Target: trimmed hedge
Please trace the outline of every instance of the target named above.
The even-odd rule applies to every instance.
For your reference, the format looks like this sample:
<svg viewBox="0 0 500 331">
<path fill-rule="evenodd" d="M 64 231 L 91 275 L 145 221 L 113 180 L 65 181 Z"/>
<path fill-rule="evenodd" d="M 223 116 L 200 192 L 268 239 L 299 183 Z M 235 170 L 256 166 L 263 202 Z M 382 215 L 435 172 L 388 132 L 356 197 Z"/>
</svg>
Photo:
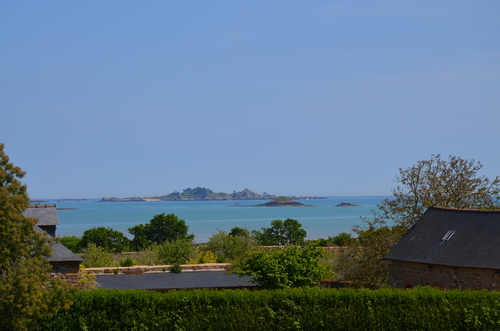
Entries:
<svg viewBox="0 0 500 331">
<path fill-rule="evenodd" d="M 392 289 L 374 290 L 300 288 L 288 290 L 262 291 L 234 290 L 217 291 L 211 290 L 175 291 L 163 293 L 132 290 L 103 290 L 79 291 L 71 297 L 74 303 L 71 308 L 41 322 L 39 330 L 205 330 L 372 330 L 500 330 L 500 292 L 474 291 L 442 291 L 430 288 L 399 290 Z"/>
</svg>

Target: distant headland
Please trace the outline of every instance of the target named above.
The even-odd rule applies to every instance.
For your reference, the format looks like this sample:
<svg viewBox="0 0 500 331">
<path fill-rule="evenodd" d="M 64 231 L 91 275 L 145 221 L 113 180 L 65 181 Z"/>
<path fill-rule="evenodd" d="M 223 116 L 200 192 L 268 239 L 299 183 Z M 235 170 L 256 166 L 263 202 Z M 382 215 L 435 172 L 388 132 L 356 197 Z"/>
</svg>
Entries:
<svg viewBox="0 0 500 331">
<path fill-rule="evenodd" d="M 230 194 L 222 192 L 217 193 L 207 188 L 198 187 L 193 189 L 189 188 L 185 189 L 181 192 L 175 191 L 169 194 L 161 196 L 133 197 L 127 198 L 105 197 L 98 201 L 101 202 L 127 202 L 150 201 L 189 201 L 212 200 L 268 200 L 277 199 L 279 196 L 266 193 L 260 194 L 245 188 L 244 190 L 237 192 L 235 191 Z M 326 199 L 326 197 L 312 196 L 294 196 L 296 195 L 284 197 L 288 199 Z"/>
</svg>

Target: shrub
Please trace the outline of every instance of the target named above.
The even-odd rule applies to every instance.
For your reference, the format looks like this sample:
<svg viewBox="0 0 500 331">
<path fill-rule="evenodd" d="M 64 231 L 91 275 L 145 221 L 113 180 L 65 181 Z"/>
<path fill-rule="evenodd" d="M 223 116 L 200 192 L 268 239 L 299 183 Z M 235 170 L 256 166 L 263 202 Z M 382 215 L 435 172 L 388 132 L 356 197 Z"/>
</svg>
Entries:
<svg viewBox="0 0 500 331">
<path fill-rule="evenodd" d="M 196 257 L 196 250 L 191 240 L 184 238 L 180 238 L 172 241 L 167 241 L 157 247 L 158 251 L 158 259 L 161 264 L 183 264 L 191 258 Z"/>
<path fill-rule="evenodd" d="M 247 259 L 243 260 L 240 266 L 241 269 L 236 273 L 241 276 L 246 275 L 255 277 L 251 281 L 265 288 L 286 288 L 314 286 L 318 285 L 320 281 L 328 279 L 332 276 L 331 268 L 318 262 L 323 253 L 322 249 L 314 246 L 309 246 L 302 248 L 295 246 L 288 246 L 281 249 L 254 251 L 250 253 Z"/>
<path fill-rule="evenodd" d="M 122 267 L 130 267 L 134 265 L 134 261 L 129 257 L 128 257 L 125 259 L 120 261 L 119 264 Z"/>
<path fill-rule="evenodd" d="M 109 267 L 114 266 L 113 258 L 111 254 L 106 252 L 104 248 L 98 247 L 94 244 L 89 244 L 88 248 L 83 249 L 80 255 L 84 260 L 83 264 L 86 268 L 99 267 Z"/>
</svg>

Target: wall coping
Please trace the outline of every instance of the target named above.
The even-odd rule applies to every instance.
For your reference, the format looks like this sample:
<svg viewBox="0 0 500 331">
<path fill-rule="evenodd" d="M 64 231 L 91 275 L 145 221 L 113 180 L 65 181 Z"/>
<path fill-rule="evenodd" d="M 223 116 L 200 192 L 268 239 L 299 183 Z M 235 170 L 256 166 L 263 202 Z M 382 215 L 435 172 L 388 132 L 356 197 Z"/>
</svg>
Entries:
<svg viewBox="0 0 500 331">
<path fill-rule="evenodd" d="M 98 275 L 128 274 L 158 273 L 165 272 L 170 272 L 173 265 L 158 265 L 154 266 L 144 265 L 136 265 L 131 267 L 111 267 L 89 268 L 85 268 L 85 271 L 90 274 Z M 230 263 L 206 263 L 204 264 L 189 264 L 181 265 L 182 269 L 182 272 L 217 271 L 226 271 L 229 269 Z"/>
</svg>

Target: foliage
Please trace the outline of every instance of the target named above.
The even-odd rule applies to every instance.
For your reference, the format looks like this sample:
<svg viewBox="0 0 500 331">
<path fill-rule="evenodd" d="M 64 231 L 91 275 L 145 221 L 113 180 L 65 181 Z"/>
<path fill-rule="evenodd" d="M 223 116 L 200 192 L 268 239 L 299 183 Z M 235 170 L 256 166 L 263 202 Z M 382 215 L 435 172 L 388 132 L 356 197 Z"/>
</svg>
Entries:
<svg viewBox="0 0 500 331">
<path fill-rule="evenodd" d="M 90 243 L 87 248 L 83 249 L 80 255 L 84 260 L 83 264 L 86 268 L 101 267 L 110 267 L 114 266 L 113 256 L 109 253 L 103 248 L 99 247 L 92 243 Z"/>
<path fill-rule="evenodd" d="M 298 288 L 285 290 L 259 291 L 234 290 L 216 291 L 210 290 L 157 292 L 134 290 L 118 290 L 78 291 L 72 295 L 73 304 L 68 310 L 62 310 L 55 316 L 47 318 L 31 330 L 57 331 L 94 330 L 120 331 L 125 330 L 238 330 L 242 331 L 251 330 L 267 331 L 282 330 L 367 330 L 374 331 L 427 330 L 431 331 L 450 330 L 498 330 L 500 326 L 500 291 L 444 291 L 428 288 L 402 290 L 386 289 L 373 291 L 369 290 Z"/>
<path fill-rule="evenodd" d="M 158 250 L 156 246 L 157 245 L 150 247 L 149 247 L 140 252 L 142 253 L 138 255 L 135 258 L 135 260 L 136 264 L 141 265 L 157 265 L 161 263 L 159 263 L 158 254 Z"/>
<path fill-rule="evenodd" d="M 181 273 L 183 269 L 181 265 L 178 263 L 174 263 L 176 264 L 173 264 L 170 270 L 172 273 L 176 273 L 177 274 Z"/>
<path fill-rule="evenodd" d="M 420 160 L 413 166 L 407 169 L 399 169 L 400 174 L 395 181 L 402 184 L 393 189 L 393 198 L 385 199 L 374 213 L 373 219 L 362 219 L 367 225 L 363 227 L 357 226 L 353 230 L 358 236 L 358 240 L 350 240 L 340 256 L 337 268 L 346 279 L 371 285 L 385 283 L 387 279 L 387 262 L 382 259 L 430 206 L 436 206 L 454 208 L 499 209 L 497 197 L 500 189 L 500 178 L 498 177 L 491 181 L 486 177 L 478 175 L 478 171 L 482 168 L 482 164 L 473 160 L 465 160 L 451 155 L 448 161 L 441 159 L 440 155 L 433 155 L 430 160 Z"/>
<path fill-rule="evenodd" d="M 158 260 L 160 264 L 183 264 L 190 259 L 196 256 L 196 249 L 192 242 L 189 238 L 178 238 L 171 241 L 166 241 L 162 244 L 157 246 L 158 252 Z"/>
<path fill-rule="evenodd" d="M 246 229 L 234 227 L 229 234 L 224 231 L 220 230 L 215 234 L 210 237 L 206 247 L 208 250 L 214 252 L 217 257 L 219 257 L 219 261 L 235 262 L 244 258 L 248 253 L 256 248 L 257 244 L 255 239 L 251 236 L 250 232 Z"/>
<path fill-rule="evenodd" d="M 82 264 L 79 269 L 79 280 L 77 284 L 76 283 L 76 288 L 80 289 L 81 290 L 87 290 L 94 289 L 100 286 L 100 285 L 96 280 L 96 276 L 93 274 L 91 274 L 85 270 L 85 266 Z"/>
<path fill-rule="evenodd" d="M 27 187 L 21 183 L 19 179 L 23 178 L 25 174 L 20 168 L 9 162 L 9 158 L 4 151 L 4 144 L 0 143 L 0 322 L 0 328 L 7 329 L 17 329 L 21 330 L 26 328 L 26 322 L 40 314 L 47 313 L 49 309 L 43 287 L 48 285 L 48 273 L 50 267 L 46 258 L 50 255 L 49 239 L 43 234 L 34 230 L 35 220 L 25 217 L 22 213 L 29 205 L 29 199 L 27 193 Z"/>
<path fill-rule="evenodd" d="M 127 257 L 127 258 L 120 261 L 119 263 L 120 267 L 130 267 L 134 265 L 134 261 L 129 257 Z"/>
<path fill-rule="evenodd" d="M 278 249 L 263 250 L 251 252 L 247 258 L 240 265 L 241 270 L 237 272 L 239 276 L 247 275 L 255 277 L 251 280 L 264 288 L 288 288 L 308 286 L 317 286 L 318 282 L 328 279 L 332 276 L 330 267 L 319 263 L 319 259 L 323 253 L 322 249 L 314 246 L 309 246 L 301 248 L 297 246 L 289 246 Z"/>
<path fill-rule="evenodd" d="M 396 224 L 410 228 L 430 206 L 434 206 L 454 208 L 486 209 L 499 209 L 497 197 L 500 191 L 500 179 L 497 175 L 492 182 L 484 176 L 479 176 L 478 173 L 483 166 L 480 162 L 473 160 L 465 160 L 455 156 L 450 156 L 448 161 L 442 160 L 439 154 L 432 156 L 430 160 L 420 160 L 413 166 L 407 169 L 399 169 L 400 174 L 395 181 L 402 184 L 392 190 L 393 198 L 384 200 L 375 216 L 377 220 L 382 222 L 390 220 Z"/>
<path fill-rule="evenodd" d="M 82 238 L 75 236 L 61 236 L 63 237 L 58 237 L 57 240 L 63 245 L 71 251 L 76 254 L 80 253 L 81 249 L 83 248 L 82 239 Z"/>
<path fill-rule="evenodd" d="M 155 215 L 147 224 L 140 224 L 128 229 L 128 231 L 134 236 L 132 243 L 136 249 L 141 249 L 148 247 L 152 244 L 161 244 L 166 241 L 170 240 L 174 240 L 177 238 L 184 238 L 193 240 L 194 236 L 187 234 L 189 227 L 186 225 L 184 220 L 180 219 L 174 214 L 170 214 L 166 215 L 163 213 Z"/>
<path fill-rule="evenodd" d="M 97 227 L 84 231 L 82 238 L 82 247 L 85 248 L 89 246 L 89 244 L 93 244 L 104 249 L 108 252 L 120 252 L 127 251 L 130 245 L 130 241 L 122 232 L 114 230 L 111 228 L 101 227 Z"/>
<path fill-rule="evenodd" d="M 186 261 L 186 264 L 197 264 L 212 263 L 216 263 L 217 261 L 217 257 L 212 251 L 206 250 L 199 250 L 197 256 L 193 257 Z"/>
<path fill-rule="evenodd" d="M 303 245 L 304 239 L 307 235 L 306 231 L 302 227 L 301 223 L 296 220 L 288 218 L 284 221 L 278 220 L 271 221 L 271 228 L 261 228 L 261 230 L 254 230 L 252 233 L 259 243 L 264 246 L 268 246 L 281 245 L 285 246 L 292 245 Z"/>
<path fill-rule="evenodd" d="M 336 236 L 332 237 L 328 237 L 328 242 L 340 246 L 344 246 L 348 240 L 349 241 L 352 237 L 352 236 L 350 233 L 342 232 Z"/>
</svg>

